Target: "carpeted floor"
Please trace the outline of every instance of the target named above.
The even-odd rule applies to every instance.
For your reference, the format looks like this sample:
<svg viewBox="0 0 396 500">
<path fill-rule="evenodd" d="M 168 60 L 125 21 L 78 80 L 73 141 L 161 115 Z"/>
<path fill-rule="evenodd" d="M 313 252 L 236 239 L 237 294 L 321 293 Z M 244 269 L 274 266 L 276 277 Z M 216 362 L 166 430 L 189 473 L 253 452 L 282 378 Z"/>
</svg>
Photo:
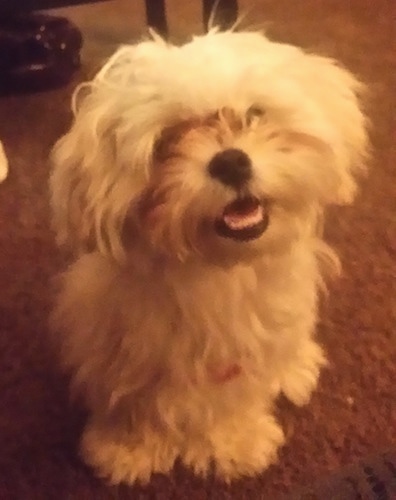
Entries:
<svg viewBox="0 0 396 500">
<path fill-rule="evenodd" d="M 83 71 L 69 87 L 34 95 L 0 98 L 0 135 L 10 160 L 10 176 L 0 187 L 0 500 L 169 499 L 277 499 L 367 456 L 391 449 L 396 443 L 396 200 L 396 3 L 392 0 L 261 0 L 240 2 L 242 9 L 254 7 L 250 17 L 257 24 L 265 25 L 272 36 L 335 56 L 360 75 L 369 85 L 372 94 L 366 106 L 372 121 L 373 156 L 371 173 L 354 207 L 331 212 L 327 227 L 327 237 L 340 252 L 344 263 L 344 277 L 331 287 L 331 295 L 323 310 L 319 328 L 320 339 L 326 345 L 331 365 L 323 375 L 319 390 L 306 408 L 298 410 L 284 404 L 278 412 L 290 439 L 281 453 L 279 463 L 257 479 L 247 479 L 230 486 L 197 479 L 178 467 L 170 478 L 156 476 L 148 487 L 110 489 L 94 478 L 76 457 L 75 446 L 82 423 L 81 413 L 68 405 L 66 382 L 56 371 L 46 344 L 47 317 L 51 301 L 50 279 L 62 266 L 62 257 L 56 250 L 48 224 L 47 157 L 50 147 L 70 122 L 69 101 L 72 90 L 78 80 L 91 71 L 118 41 L 137 38 L 143 29 L 143 10 L 140 2 L 121 0 L 103 6 L 90 6 L 63 11 L 81 26 L 86 37 Z M 200 25 L 186 1 L 178 14 L 175 0 L 169 0 L 173 9 L 172 26 L 179 37 Z M 349 498 L 344 495 L 319 498 Z"/>
</svg>

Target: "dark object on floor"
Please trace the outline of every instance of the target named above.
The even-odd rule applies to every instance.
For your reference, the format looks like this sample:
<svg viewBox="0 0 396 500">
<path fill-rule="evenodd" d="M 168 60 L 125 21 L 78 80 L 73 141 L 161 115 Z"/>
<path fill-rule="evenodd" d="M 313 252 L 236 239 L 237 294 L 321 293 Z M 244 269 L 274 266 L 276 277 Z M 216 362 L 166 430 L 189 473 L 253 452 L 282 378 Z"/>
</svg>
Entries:
<svg viewBox="0 0 396 500">
<path fill-rule="evenodd" d="M 80 65 L 80 50 L 82 46 L 82 35 L 76 26 L 66 19 L 61 17 L 52 17 L 47 15 L 30 13 L 6 17 L 0 20 L 0 91 L 5 92 L 21 92 L 47 89 L 67 83 Z"/>
<path fill-rule="evenodd" d="M 349 466 L 337 471 L 321 481 L 293 496 L 290 500 L 391 500 L 396 498 L 396 449 L 370 458 L 356 465 Z"/>
</svg>

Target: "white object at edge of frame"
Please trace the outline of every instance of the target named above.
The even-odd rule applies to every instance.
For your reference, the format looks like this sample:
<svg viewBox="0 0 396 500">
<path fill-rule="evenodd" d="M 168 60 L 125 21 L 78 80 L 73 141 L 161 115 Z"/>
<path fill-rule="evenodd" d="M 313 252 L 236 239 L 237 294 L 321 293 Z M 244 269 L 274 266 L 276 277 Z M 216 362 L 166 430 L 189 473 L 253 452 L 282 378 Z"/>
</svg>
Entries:
<svg viewBox="0 0 396 500">
<path fill-rule="evenodd" d="M 2 142 L 0 140 L 0 182 L 1 182 L 6 179 L 7 175 L 8 175 L 8 162 L 4 149 Z"/>
</svg>

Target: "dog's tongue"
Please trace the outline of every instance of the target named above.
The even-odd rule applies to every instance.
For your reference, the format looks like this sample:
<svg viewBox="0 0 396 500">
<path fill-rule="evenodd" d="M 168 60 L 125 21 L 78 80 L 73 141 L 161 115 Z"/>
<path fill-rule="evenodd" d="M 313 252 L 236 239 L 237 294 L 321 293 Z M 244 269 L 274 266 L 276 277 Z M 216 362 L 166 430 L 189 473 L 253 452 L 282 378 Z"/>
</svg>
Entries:
<svg viewBox="0 0 396 500">
<path fill-rule="evenodd" d="M 263 209 L 258 199 L 251 197 L 240 199 L 238 199 L 228 205 L 225 209 L 223 215 L 223 220 L 226 226 L 233 230 L 239 230 L 254 226 L 262 221 L 263 217 Z"/>
</svg>

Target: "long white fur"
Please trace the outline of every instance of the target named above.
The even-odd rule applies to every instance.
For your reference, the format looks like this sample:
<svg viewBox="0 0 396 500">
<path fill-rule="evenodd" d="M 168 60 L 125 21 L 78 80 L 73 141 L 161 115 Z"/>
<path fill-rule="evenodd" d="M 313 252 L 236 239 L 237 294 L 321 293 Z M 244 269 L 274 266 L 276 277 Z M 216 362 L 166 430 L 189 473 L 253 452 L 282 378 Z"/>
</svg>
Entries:
<svg viewBox="0 0 396 500">
<path fill-rule="evenodd" d="M 213 469 L 226 480 L 257 473 L 273 462 L 284 437 L 270 410 L 280 390 L 297 405 L 307 403 L 326 358 L 314 340 L 318 295 L 326 270 L 337 266 L 336 256 L 321 239 L 320 225 L 327 204 L 351 202 L 355 191 L 355 175 L 363 169 L 367 146 L 365 119 L 359 104 L 360 83 L 347 71 L 325 57 L 308 54 L 295 47 L 272 42 L 260 33 L 211 32 L 182 46 L 171 46 L 158 37 L 133 46 L 122 46 L 75 100 L 75 118 L 72 128 L 56 145 L 51 183 L 54 222 L 59 242 L 73 250 L 76 260 L 65 273 L 53 317 L 63 365 L 71 372 L 73 386 L 92 413 L 80 445 L 84 459 L 112 482 L 146 481 L 153 472 L 169 472 L 178 456 L 197 473 L 207 474 Z M 270 201 L 269 226 L 259 239 L 242 243 L 220 237 L 210 225 L 237 193 L 208 175 L 207 166 L 214 154 L 228 147 L 243 149 L 253 161 L 254 174 L 248 193 Z M 175 139 L 162 163 L 154 153 L 165 131 L 186 123 L 186 128 Z M 242 373 L 224 382 L 216 382 L 216 374 L 236 364 Z M 263 108 L 265 115 L 248 123 L 246 115 L 251 106 Z"/>
</svg>

